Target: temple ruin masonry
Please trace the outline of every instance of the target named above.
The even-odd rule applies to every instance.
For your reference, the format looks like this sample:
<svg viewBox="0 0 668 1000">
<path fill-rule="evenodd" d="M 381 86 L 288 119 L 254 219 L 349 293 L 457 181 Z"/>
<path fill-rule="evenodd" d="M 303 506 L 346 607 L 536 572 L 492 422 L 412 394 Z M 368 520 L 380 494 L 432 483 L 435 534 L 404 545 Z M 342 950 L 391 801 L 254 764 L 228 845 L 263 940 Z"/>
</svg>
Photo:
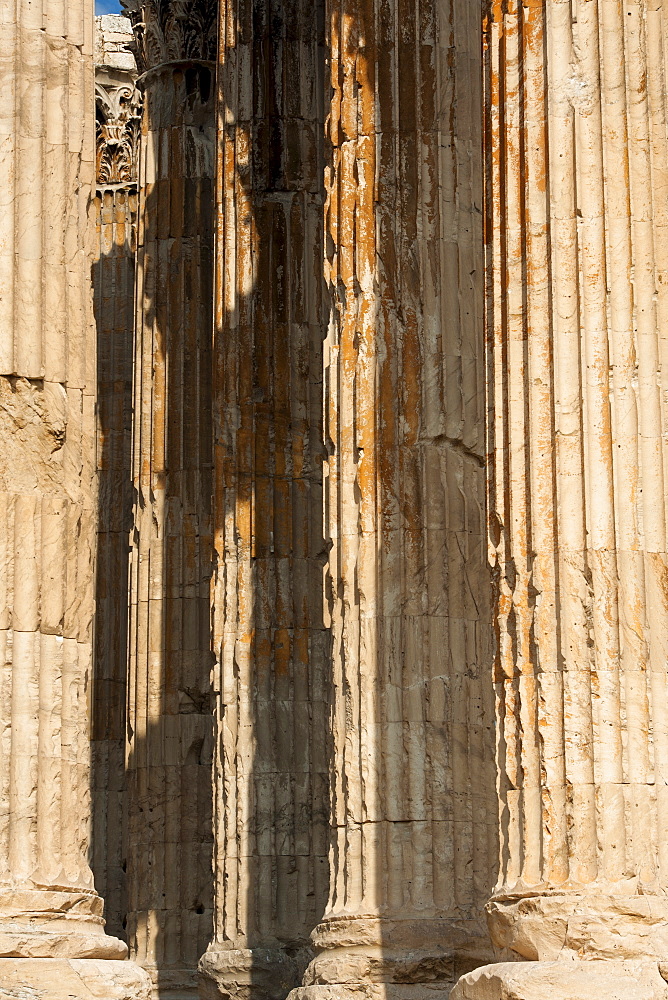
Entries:
<svg viewBox="0 0 668 1000">
<path fill-rule="evenodd" d="M 0 1000 L 668 1000 L 668 10 L 657 0 L 121 0 L 123 13 L 94 17 L 91 0 L 11 0 L 0 14 Z"/>
</svg>

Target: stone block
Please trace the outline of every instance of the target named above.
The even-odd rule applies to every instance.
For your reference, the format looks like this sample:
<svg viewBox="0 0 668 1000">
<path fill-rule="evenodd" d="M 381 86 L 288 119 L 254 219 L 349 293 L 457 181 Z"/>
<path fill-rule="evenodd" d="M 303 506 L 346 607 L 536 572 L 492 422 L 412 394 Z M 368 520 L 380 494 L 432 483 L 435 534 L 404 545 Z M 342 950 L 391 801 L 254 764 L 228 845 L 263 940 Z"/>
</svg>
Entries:
<svg viewBox="0 0 668 1000">
<path fill-rule="evenodd" d="M 151 984 L 148 975 L 131 962 L 117 961 L 62 959 L 31 959 L 1 958 L 0 963 L 0 1000 L 151 1000 Z"/>
<path fill-rule="evenodd" d="M 668 1000 L 668 983 L 663 979 L 657 962 L 623 961 L 553 961 L 549 962 L 508 962 L 484 966 L 461 977 L 450 995 L 450 1000 Z"/>
</svg>

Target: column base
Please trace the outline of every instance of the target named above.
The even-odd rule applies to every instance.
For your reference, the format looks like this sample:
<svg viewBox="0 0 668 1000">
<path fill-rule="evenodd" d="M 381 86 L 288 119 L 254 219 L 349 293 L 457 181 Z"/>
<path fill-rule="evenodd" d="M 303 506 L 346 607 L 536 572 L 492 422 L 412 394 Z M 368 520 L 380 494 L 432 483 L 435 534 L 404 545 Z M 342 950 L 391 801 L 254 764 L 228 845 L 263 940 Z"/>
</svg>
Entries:
<svg viewBox="0 0 668 1000">
<path fill-rule="evenodd" d="M 470 921 L 415 916 L 402 919 L 381 918 L 376 915 L 337 915 L 324 920 L 314 931 L 312 937 L 319 951 L 306 970 L 302 985 L 291 993 L 290 1000 L 327 1000 L 367 998 L 371 1000 L 435 1000 L 439 996 L 446 998 L 459 978 L 469 971 L 489 962 L 494 957 L 489 942 Z"/>
<path fill-rule="evenodd" d="M 432 983 L 408 984 L 377 982 L 367 982 L 323 985 L 299 987 L 291 991 L 287 1000 L 448 1000 L 453 985 L 451 981 L 438 980 Z"/>
<path fill-rule="evenodd" d="M 149 975 L 152 986 L 152 997 L 156 1000 L 198 1000 L 199 994 L 199 985 L 197 969 L 193 968 L 154 967 L 142 966 L 145 972 Z"/>
<path fill-rule="evenodd" d="M 664 961 L 668 956 L 668 900 L 664 897 L 648 895 L 625 896 L 611 893 L 552 891 L 529 894 L 510 894 L 493 897 L 487 905 L 488 927 L 496 950 L 495 957 L 502 959 L 537 961 L 586 960 L 634 961 L 640 955 L 646 960 Z"/>
<path fill-rule="evenodd" d="M 84 959 L 16 958 L 0 958 L 0 1000 L 78 1000 L 151 1000 L 151 985 L 149 977 L 133 963 L 126 961 Z"/>
<path fill-rule="evenodd" d="M 668 1000 L 668 983 L 662 978 L 658 962 L 649 960 L 625 961 L 564 961 L 508 962 L 484 966 L 463 976 L 452 991 L 450 1000 Z"/>
<path fill-rule="evenodd" d="M 199 995 L 202 1000 L 283 1000 L 301 982 L 307 965 L 313 954 L 310 948 L 296 949 L 292 951 L 280 948 L 232 949 L 218 949 L 213 945 L 199 961 Z"/>
<path fill-rule="evenodd" d="M 103 902 L 98 895 L 91 891 L 38 890 L 21 888 L 11 891 L 4 888 L 0 892 L 0 958 L 42 959 L 67 958 L 122 961 L 128 956 L 127 944 L 114 937 L 104 933 Z"/>
</svg>

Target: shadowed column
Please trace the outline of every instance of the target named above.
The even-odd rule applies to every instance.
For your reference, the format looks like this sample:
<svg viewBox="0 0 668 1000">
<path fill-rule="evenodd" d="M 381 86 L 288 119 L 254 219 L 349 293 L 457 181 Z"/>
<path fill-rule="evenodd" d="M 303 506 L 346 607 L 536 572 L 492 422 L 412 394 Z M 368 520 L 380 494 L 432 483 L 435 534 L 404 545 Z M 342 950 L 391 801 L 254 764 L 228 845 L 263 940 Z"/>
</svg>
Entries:
<svg viewBox="0 0 668 1000">
<path fill-rule="evenodd" d="M 479 23 L 467 3 L 344 0 L 327 5 L 332 97 L 327 125 L 332 155 L 326 170 L 326 275 L 331 307 L 325 351 L 326 531 L 331 541 L 328 572 L 328 610 L 333 646 L 332 845 L 328 910 L 312 937 L 318 952 L 294 998 L 446 996 L 460 973 L 491 955 L 481 911 L 493 879 L 496 825 L 491 731 L 493 704 L 486 672 L 491 653 L 491 595 L 485 548 L 483 290 L 480 163 L 481 125 Z"/>
<path fill-rule="evenodd" d="M 129 21 L 117 15 L 96 18 L 96 168 L 97 192 L 95 202 L 97 238 L 93 280 L 97 343 L 98 405 L 98 447 L 97 460 L 99 499 L 96 580 L 96 607 L 91 730 L 93 803 L 91 861 L 97 889 L 104 898 L 107 928 L 125 939 L 127 820 L 125 768 L 125 740 L 127 689 L 128 583 L 130 533 L 132 522 L 131 436 L 134 341 L 134 298 L 137 221 L 137 144 L 141 113 L 140 96 L 135 86 L 136 64 L 128 45 L 133 38 Z"/>
<path fill-rule="evenodd" d="M 214 355 L 214 537 L 216 564 L 213 592 L 216 709 L 215 808 L 215 938 L 201 963 L 203 997 L 282 998 L 299 982 L 312 953 L 308 936 L 324 911 L 327 888 L 327 788 L 329 636 L 323 616 L 323 566 L 327 554 L 322 532 L 322 349 L 324 326 L 322 262 L 324 15 L 322 4 L 308 0 L 234 0 L 220 5 L 216 289 L 216 325 Z"/>
<path fill-rule="evenodd" d="M 211 0 L 149 0 L 125 5 L 134 26 L 144 104 L 140 144 L 133 447 L 132 470 L 135 492 L 130 571 L 130 598 L 127 753 L 128 785 L 128 943 L 137 961 L 151 973 L 156 997 L 175 1000 L 196 995 L 196 966 L 212 935 L 212 756 L 211 649 L 209 597 L 212 562 L 211 521 L 211 350 L 213 299 L 212 271 L 215 66 L 217 4 Z"/>
</svg>

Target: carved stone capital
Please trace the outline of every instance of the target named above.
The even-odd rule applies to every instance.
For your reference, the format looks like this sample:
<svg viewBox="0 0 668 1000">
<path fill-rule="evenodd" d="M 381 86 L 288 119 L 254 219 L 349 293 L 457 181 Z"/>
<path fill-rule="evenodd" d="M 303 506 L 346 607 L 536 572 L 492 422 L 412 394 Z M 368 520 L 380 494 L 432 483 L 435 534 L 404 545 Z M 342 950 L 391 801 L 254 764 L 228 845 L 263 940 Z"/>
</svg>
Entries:
<svg viewBox="0 0 668 1000">
<path fill-rule="evenodd" d="M 141 115 L 141 97 L 133 82 L 124 83 L 119 85 L 106 85 L 96 82 L 96 175 L 98 184 L 127 184 L 137 182 L 137 152 Z"/>
<path fill-rule="evenodd" d="M 165 63 L 181 61 L 215 61 L 217 51 L 217 0 L 122 0 L 122 5 L 132 24 L 135 37 L 134 49 L 139 72 L 142 74 Z"/>
</svg>

